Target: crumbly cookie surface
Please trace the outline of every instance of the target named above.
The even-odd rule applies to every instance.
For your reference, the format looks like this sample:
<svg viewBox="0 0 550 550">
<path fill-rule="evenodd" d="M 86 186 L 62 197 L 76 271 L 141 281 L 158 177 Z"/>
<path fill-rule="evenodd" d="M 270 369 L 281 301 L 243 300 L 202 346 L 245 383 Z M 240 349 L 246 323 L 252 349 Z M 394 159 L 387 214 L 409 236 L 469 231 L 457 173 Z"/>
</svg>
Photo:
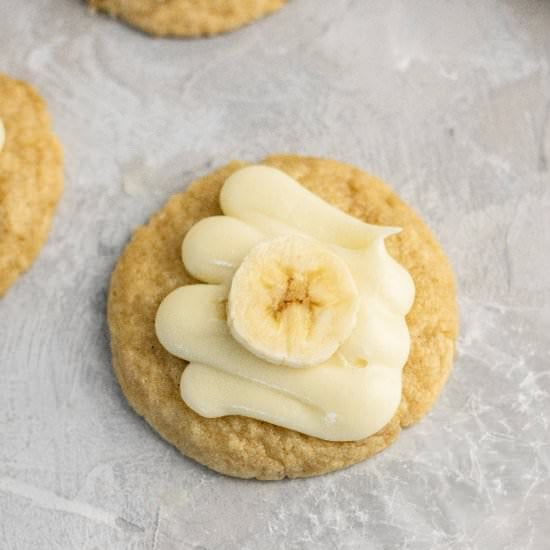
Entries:
<svg viewBox="0 0 550 550">
<path fill-rule="evenodd" d="M 212 35 L 233 30 L 261 17 L 277 10 L 283 6 L 287 0 L 88 0 L 89 5 L 93 8 L 123 19 L 129 24 L 155 36 L 172 36 L 189 37 L 205 35 Z"/>
<path fill-rule="evenodd" d="M 218 195 L 225 179 L 245 163 L 234 162 L 195 182 L 184 192 L 173 196 L 148 224 L 138 229 L 120 259 L 112 276 L 109 298 L 108 312 L 114 368 L 124 393 L 132 406 L 157 431 L 184 454 L 221 473 L 244 478 L 273 479 L 319 475 L 357 463 L 381 451 L 396 439 L 402 427 L 412 424 L 429 411 L 440 392 L 451 369 L 458 324 L 458 317 L 453 275 L 447 259 L 437 242 L 420 218 L 381 181 L 351 166 L 335 161 L 293 156 L 273 156 L 262 162 L 283 170 L 321 198 L 348 213 L 369 223 L 404 227 L 403 232 L 386 240 L 389 252 L 410 271 L 416 286 L 416 300 L 407 318 L 412 340 L 411 354 L 404 369 L 402 402 L 393 419 L 379 432 L 363 440 L 354 442 L 335 442 L 325 441 L 253 419 L 237 416 L 209 419 L 196 415 L 179 397 L 179 380 L 186 362 L 171 355 L 162 348 L 155 335 L 154 322 L 156 311 L 162 299 L 175 288 L 196 282 L 184 269 L 180 253 L 183 237 L 193 224 L 204 217 L 220 214 Z"/>
<path fill-rule="evenodd" d="M 32 262 L 46 240 L 54 210 L 62 191 L 63 181 L 61 147 L 50 129 L 49 119 L 44 101 L 30 85 L 0 74 L 0 116 L 5 127 L 5 144 L 0 153 L 0 297 Z"/>
</svg>

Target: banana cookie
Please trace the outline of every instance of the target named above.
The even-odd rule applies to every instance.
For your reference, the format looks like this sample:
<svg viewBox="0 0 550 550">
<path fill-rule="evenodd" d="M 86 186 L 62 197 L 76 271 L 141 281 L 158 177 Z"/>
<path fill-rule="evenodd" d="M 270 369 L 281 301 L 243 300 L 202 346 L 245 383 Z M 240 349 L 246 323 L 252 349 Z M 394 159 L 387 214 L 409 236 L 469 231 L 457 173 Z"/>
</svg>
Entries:
<svg viewBox="0 0 550 550">
<path fill-rule="evenodd" d="M 205 35 L 212 35 L 233 30 L 281 8 L 288 0 L 88 0 L 89 5 L 93 8 L 124 20 L 129 24 L 155 36 L 170 36 L 191 37 Z"/>
<path fill-rule="evenodd" d="M 451 370 L 458 324 L 454 279 L 448 260 L 424 222 L 381 181 L 349 165 L 330 160 L 284 155 L 270 157 L 255 166 L 235 161 L 192 184 L 187 190 L 172 197 L 149 222 L 135 232 L 112 275 L 108 306 L 113 365 L 124 394 L 137 413 L 185 455 L 221 473 L 244 478 L 273 479 L 319 475 L 357 463 L 383 450 L 397 438 L 401 429 L 421 419 L 434 404 Z"/>
<path fill-rule="evenodd" d="M 0 297 L 17 278 L 30 265 L 46 240 L 54 211 L 62 191 L 63 182 L 62 163 L 62 150 L 51 130 L 45 103 L 33 88 L 26 83 L 0 74 Z"/>
</svg>

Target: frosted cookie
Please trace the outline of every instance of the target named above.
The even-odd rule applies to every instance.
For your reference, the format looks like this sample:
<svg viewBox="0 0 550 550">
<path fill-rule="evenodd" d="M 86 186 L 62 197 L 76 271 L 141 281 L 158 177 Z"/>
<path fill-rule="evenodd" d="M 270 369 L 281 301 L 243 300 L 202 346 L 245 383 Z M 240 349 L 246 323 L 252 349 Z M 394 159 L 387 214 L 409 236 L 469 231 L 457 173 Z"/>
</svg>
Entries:
<svg viewBox="0 0 550 550">
<path fill-rule="evenodd" d="M 150 0 L 88 0 L 89 5 L 93 8 L 124 20 L 129 24 L 155 36 L 170 36 L 191 37 L 205 35 L 212 35 L 233 30 L 279 9 L 285 4 L 286 0 Z"/>
<path fill-rule="evenodd" d="M 46 240 L 54 211 L 62 191 L 63 180 L 61 147 L 50 129 L 49 119 L 44 102 L 30 85 L 0 74 L 0 297 L 17 278 L 30 265 Z"/>
<path fill-rule="evenodd" d="M 318 475 L 362 461 L 393 443 L 402 428 L 417 421 L 430 410 L 451 371 L 458 321 L 453 275 L 445 255 L 421 219 L 381 181 L 355 168 L 335 161 L 293 156 L 274 156 L 253 167 L 236 161 L 192 184 L 185 192 L 172 197 L 147 225 L 138 229 L 118 262 L 111 281 L 108 310 L 114 370 L 129 402 L 161 435 L 184 454 L 221 473 L 244 478 L 273 479 Z"/>
</svg>

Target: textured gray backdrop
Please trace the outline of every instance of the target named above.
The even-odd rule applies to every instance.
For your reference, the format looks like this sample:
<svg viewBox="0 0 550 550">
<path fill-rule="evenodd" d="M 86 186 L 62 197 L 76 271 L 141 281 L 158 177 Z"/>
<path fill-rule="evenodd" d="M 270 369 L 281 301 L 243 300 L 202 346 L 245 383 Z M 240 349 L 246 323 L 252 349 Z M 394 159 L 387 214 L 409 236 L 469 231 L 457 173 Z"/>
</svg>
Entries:
<svg viewBox="0 0 550 550">
<path fill-rule="evenodd" d="M 34 266 L 0 303 L 0 549 L 24 549 L 353 549 L 547 549 L 550 538 L 550 216 L 550 2 L 543 0 L 339 0 L 293 0 L 281 12 L 233 34 L 206 40 L 154 40 L 103 17 L 92 17 L 79 0 L 0 0 L 0 70 L 34 82 L 46 98 L 66 154 L 66 188 L 49 242 Z M 168 197 L 196 177 L 233 158 L 253 160 L 273 152 L 294 152 L 332 157 L 357 164 L 389 181 L 430 223 L 453 260 L 459 282 L 462 328 L 455 371 L 434 411 L 382 455 L 349 470 L 316 479 L 274 483 L 246 482 L 224 478 L 183 458 L 128 409 L 111 371 L 105 322 L 105 296 L 110 272 L 133 227 L 145 221 Z"/>
</svg>

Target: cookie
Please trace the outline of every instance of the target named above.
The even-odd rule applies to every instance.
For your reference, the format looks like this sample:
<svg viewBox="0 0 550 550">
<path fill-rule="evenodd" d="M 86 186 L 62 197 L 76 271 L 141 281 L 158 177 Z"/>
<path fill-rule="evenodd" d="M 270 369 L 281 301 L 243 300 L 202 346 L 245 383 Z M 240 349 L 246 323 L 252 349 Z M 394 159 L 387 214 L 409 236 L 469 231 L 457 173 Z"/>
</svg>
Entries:
<svg viewBox="0 0 550 550">
<path fill-rule="evenodd" d="M 30 265 L 46 240 L 54 211 L 62 191 L 63 182 L 62 149 L 51 130 L 45 103 L 35 90 L 28 84 L 0 74 L 0 117 L 5 128 L 5 142 L 0 154 L 0 297 L 8 288 Z"/>
<path fill-rule="evenodd" d="M 204 35 L 212 35 L 231 31 L 277 10 L 283 6 L 288 0 L 130 0 L 88 0 L 89 5 L 94 9 L 102 11 L 119 18 L 151 35 L 160 36 L 193 37 Z"/>
<path fill-rule="evenodd" d="M 398 411 L 387 425 L 377 433 L 363 440 L 350 442 L 326 441 L 250 418 L 231 416 L 210 419 L 199 416 L 182 401 L 179 390 L 179 381 L 186 362 L 168 353 L 157 340 L 154 325 L 156 312 L 162 299 L 177 287 L 196 282 L 185 270 L 181 258 L 181 243 L 188 230 L 200 219 L 221 213 L 218 201 L 220 189 L 227 177 L 246 164 L 234 162 L 195 182 L 184 192 L 173 196 L 148 224 L 138 229 L 120 259 L 113 274 L 109 294 L 108 313 L 114 369 L 124 393 L 132 407 L 157 431 L 185 455 L 221 473 L 244 478 L 273 479 L 319 475 L 357 463 L 381 451 L 397 438 L 401 429 L 419 420 L 431 409 L 451 370 L 458 324 L 454 279 L 448 260 L 430 231 L 410 207 L 405 204 L 381 181 L 351 166 L 335 161 L 293 156 L 273 156 L 262 162 L 284 171 L 327 202 L 368 223 L 403 227 L 403 232 L 386 239 L 388 250 L 412 275 L 416 288 L 416 300 L 407 318 L 412 343 L 410 356 L 404 369 L 402 399 Z"/>
</svg>

